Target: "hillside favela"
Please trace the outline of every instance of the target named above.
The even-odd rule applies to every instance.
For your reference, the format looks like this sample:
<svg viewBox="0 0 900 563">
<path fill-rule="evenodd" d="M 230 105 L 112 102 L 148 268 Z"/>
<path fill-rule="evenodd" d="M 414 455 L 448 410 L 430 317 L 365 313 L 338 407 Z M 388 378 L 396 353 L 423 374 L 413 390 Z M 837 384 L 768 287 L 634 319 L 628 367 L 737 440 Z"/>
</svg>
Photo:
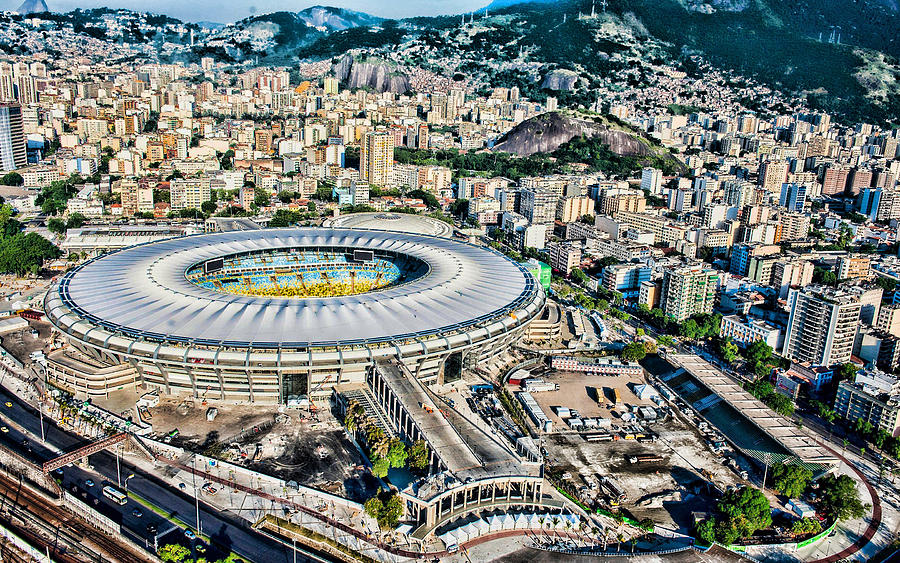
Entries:
<svg viewBox="0 0 900 563">
<path fill-rule="evenodd" d="M 335 0 L 337 7 L 282 0 L 153 1 L 0 0 L 0 561 L 52 563 L 556 563 L 831 563 L 900 561 L 900 55 L 900 7 L 895 0 L 506 0 Z"/>
</svg>

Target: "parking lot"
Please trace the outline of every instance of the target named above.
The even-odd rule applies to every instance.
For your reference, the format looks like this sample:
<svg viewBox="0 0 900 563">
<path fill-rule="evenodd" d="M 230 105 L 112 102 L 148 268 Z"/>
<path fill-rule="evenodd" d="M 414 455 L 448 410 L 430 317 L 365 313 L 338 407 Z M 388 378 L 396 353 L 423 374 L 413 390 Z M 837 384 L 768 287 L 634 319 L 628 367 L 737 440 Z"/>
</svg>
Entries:
<svg viewBox="0 0 900 563">
<path fill-rule="evenodd" d="M 618 377 L 601 376 L 570 372 L 550 371 L 541 376 L 545 381 L 558 384 L 559 390 L 532 393 L 535 399 L 554 424 L 554 428 L 563 431 L 567 429 L 565 422 L 558 414 L 558 406 L 576 410 L 582 418 L 601 418 L 612 419 L 613 426 L 623 424 L 622 415 L 630 408 L 636 406 L 656 406 L 652 401 L 639 399 L 634 393 L 634 386 L 644 384 L 643 380 L 624 376 Z M 621 402 L 617 407 L 614 403 L 614 390 L 618 390 Z M 518 385 L 513 385 L 508 387 L 512 393 L 521 389 Z"/>
</svg>

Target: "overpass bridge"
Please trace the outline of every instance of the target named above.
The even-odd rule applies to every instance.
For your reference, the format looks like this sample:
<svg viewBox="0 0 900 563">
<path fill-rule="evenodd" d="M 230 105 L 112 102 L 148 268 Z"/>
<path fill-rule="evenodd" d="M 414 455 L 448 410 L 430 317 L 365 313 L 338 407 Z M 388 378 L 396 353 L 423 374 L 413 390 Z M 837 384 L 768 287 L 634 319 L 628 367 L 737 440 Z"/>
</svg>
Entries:
<svg viewBox="0 0 900 563">
<path fill-rule="evenodd" d="M 794 422 L 775 412 L 714 366 L 700 357 L 692 354 L 667 354 L 663 357 L 670 363 L 682 368 L 705 386 L 718 397 L 733 408 L 761 431 L 774 440 L 802 462 L 824 466 L 835 466 L 839 459 L 821 445 L 807 429 L 798 427 Z"/>
</svg>

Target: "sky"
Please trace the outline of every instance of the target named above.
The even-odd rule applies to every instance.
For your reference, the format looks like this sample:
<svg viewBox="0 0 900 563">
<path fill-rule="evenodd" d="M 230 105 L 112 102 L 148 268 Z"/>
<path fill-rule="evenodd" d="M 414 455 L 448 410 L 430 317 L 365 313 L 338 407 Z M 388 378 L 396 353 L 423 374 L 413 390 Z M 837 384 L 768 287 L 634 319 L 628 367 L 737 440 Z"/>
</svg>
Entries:
<svg viewBox="0 0 900 563">
<path fill-rule="evenodd" d="M 426 15 L 457 14 L 479 9 L 490 3 L 490 0 L 336 0 L 329 1 L 287 0 L 188 0 L 94 0 L 46 0 L 49 10 L 57 12 L 65 12 L 78 8 L 110 7 L 162 13 L 186 21 L 208 21 L 229 23 L 252 15 L 278 11 L 298 11 L 313 5 L 331 5 L 388 18 L 397 18 Z M 2 4 L 8 4 L 6 9 L 14 10 L 22 0 L 7 0 Z"/>
</svg>

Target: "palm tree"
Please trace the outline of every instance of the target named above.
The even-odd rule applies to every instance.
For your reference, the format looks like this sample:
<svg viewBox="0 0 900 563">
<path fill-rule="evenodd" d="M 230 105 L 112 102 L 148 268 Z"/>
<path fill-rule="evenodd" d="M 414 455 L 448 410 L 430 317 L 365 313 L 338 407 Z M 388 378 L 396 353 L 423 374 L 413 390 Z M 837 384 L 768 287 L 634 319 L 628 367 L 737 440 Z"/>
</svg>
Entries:
<svg viewBox="0 0 900 563">
<path fill-rule="evenodd" d="M 617 553 L 620 552 L 621 547 L 623 540 L 624 542 L 624 538 L 623 534 L 619 533 L 618 535 L 617 533 Z"/>
<path fill-rule="evenodd" d="M 383 458 L 387 457 L 388 453 L 390 449 L 391 443 L 390 439 L 383 436 L 373 446 L 371 451 L 374 457 Z"/>
</svg>

